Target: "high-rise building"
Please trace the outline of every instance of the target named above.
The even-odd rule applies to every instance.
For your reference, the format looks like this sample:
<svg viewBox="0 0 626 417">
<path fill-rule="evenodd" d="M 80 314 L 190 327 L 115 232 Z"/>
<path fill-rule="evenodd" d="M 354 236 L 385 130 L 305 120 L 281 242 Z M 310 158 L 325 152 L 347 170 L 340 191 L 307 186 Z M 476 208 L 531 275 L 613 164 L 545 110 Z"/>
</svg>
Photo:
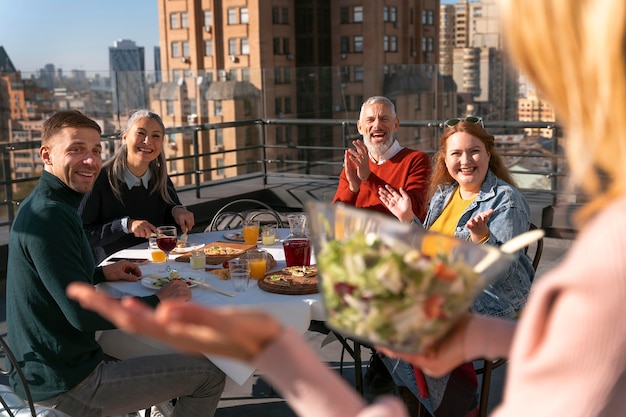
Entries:
<svg viewBox="0 0 626 417">
<path fill-rule="evenodd" d="M 356 120 L 363 100 L 372 95 L 384 95 L 396 101 L 399 119 L 435 119 L 454 115 L 455 92 L 441 93 L 451 83 L 441 79 L 437 71 L 439 48 L 438 38 L 439 4 L 438 0 L 411 0 L 400 2 L 377 0 L 358 4 L 345 0 L 276 0 L 252 1 L 230 0 L 159 0 L 159 9 L 162 80 L 150 93 L 150 107 L 161 114 L 167 125 L 210 123 L 258 118 L 281 119 L 343 118 Z M 279 146 L 266 149 L 266 158 L 278 161 L 277 170 L 288 167 L 279 161 L 342 159 L 342 152 L 301 150 L 295 145 L 344 146 L 348 143 L 340 127 L 275 125 L 266 129 L 265 144 Z M 225 167 L 214 174 L 213 179 L 256 171 L 261 154 L 259 149 L 240 150 L 260 144 L 260 130 L 254 127 L 234 127 L 200 134 L 199 153 L 211 153 L 227 149 L 240 149 L 237 153 L 216 153 L 200 160 L 202 166 Z M 178 135 L 171 140 L 168 152 L 183 154 L 192 152 L 191 139 Z M 401 142 L 413 144 L 429 133 L 405 129 L 400 135 Z M 171 165 L 170 172 L 192 171 L 191 167 Z M 179 183 L 187 181 L 181 176 L 174 179 Z"/>
<path fill-rule="evenodd" d="M 459 111 L 460 115 L 471 113 L 496 120 L 517 120 L 517 100 L 518 94 L 517 73 L 508 61 L 504 52 L 502 36 L 500 32 L 498 8 L 495 0 L 487 0 L 472 2 L 460 0 L 458 4 L 440 6 L 441 21 L 439 43 L 441 51 L 439 62 L 442 74 L 451 75 L 456 84 L 459 95 L 463 98 L 462 105 Z"/>
<path fill-rule="evenodd" d="M 118 120 L 121 114 L 126 114 L 130 111 L 146 107 L 145 67 L 144 48 L 135 45 L 135 41 L 120 39 L 114 42 L 114 46 L 109 48 L 109 67 L 111 75 L 114 102 L 113 109 Z"/>
</svg>

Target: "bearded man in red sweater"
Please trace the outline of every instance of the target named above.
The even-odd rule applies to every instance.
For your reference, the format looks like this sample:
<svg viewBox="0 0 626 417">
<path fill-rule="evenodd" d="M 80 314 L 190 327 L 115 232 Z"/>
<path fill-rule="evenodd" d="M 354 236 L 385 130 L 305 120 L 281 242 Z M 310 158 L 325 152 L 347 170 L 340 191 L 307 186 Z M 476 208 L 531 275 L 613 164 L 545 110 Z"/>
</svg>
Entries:
<svg viewBox="0 0 626 417">
<path fill-rule="evenodd" d="M 427 193 L 431 170 L 430 158 L 423 152 L 402 147 L 394 137 L 394 132 L 398 131 L 399 121 L 396 115 L 395 106 L 387 97 L 374 96 L 367 99 L 361 107 L 357 128 L 363 139 L 353 141 L 354 149 L 345 150 L 344 167 L 341 173 L 338 187 L 333 202 L 342 202 L 356 207 L 374 210 L 385 214 L 392 215 L 378 197 L 378 189 L 388 184 L 396 190 L 401 188 L 409 194 L 415 216 L 423 221 L 427 208 Z"/>
</svg>

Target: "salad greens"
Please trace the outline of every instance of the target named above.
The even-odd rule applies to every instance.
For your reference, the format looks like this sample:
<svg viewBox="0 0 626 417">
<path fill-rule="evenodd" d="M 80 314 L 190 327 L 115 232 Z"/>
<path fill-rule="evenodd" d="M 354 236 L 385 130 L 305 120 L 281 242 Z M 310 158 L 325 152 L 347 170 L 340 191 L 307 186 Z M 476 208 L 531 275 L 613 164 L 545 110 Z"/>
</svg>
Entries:
<svg viewBox="0 0 626 417">
<path fill-rule="evenodd" d="M 386 243 L 378 235 L 359 232 L 343 240 L 330 240 L 325 242 L 316 258 L 321 277 L 321 286 L 330 327 L 375 344 L 385 345 L 397 350 L 422 351 L 446 333 L 459 315 L 467 311 L 474 297 L 484 284 L 483 278 L 461 259 L 451 259 L 448 255 L 440 253 L 427 255 L 417 250 Z"/>
</svg>

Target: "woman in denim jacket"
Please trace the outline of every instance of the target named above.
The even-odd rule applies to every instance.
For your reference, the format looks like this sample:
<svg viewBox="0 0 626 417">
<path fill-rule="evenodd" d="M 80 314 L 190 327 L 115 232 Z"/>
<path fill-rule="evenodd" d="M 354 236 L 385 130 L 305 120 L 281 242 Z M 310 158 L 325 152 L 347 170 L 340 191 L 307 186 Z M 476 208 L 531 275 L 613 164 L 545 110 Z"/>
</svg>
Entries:
<svg viewBox="0 0 626 417">
<path fill-rule="evenodd" d="M 530 209 L 522 193 L 514 187 L 514 183 L 502 159 L 495 151 L 495 138 L 485 131 L 480 118 L 471 117 L 466 119 L 453 119 L 445 122 L 445 130 L 441 137 L 439 150 L 435 157 L 429 207 L 423 226 L 427 229 L 477 243 L 497 246 L 530 229 Z M 472 364 L 465 364 L 442 378 L 429 378 L 407 363 L 385 358 L 384 362 L 392 373 L 395 382 L 402 387 L 407 387 L 426 407 L 435 416 L 458 416 L 471 415 L 470 409 L 475 409 L 474 398 L 477 383 Z M 484 290 L 478 295 L 471 308 L 472 312 L 494 316 L 512 318 L 519 314 L 525 304 L 534 275 L 531 259 L 520 249 L 508 270 L 500 275 Z M 389 187 L 379 189 L 379 198 L 400 221 L 419 223 L 410 210 L 410 202 L 402 189 L 396 190 Z"/>
</svg>

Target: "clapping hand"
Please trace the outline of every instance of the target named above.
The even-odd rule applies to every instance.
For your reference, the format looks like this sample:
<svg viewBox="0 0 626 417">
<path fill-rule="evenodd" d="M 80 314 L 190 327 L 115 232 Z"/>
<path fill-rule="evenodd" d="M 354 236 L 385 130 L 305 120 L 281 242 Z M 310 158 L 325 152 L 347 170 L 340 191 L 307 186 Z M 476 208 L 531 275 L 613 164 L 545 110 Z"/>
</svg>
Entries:
<svg viewBox="0 0 626 417">
<path fill-rule="evenodd" d="M 401 188 L 396 190 L 388 184 L 383 187 L 380 187 L 378 191 L 378 196 L 381 201 L 393 215 L 397 217 L 401 222 L 410 223 L 414 218 L 414 214 L 412 210 L 412 203 L 408 194 Z"/>
</svg>

